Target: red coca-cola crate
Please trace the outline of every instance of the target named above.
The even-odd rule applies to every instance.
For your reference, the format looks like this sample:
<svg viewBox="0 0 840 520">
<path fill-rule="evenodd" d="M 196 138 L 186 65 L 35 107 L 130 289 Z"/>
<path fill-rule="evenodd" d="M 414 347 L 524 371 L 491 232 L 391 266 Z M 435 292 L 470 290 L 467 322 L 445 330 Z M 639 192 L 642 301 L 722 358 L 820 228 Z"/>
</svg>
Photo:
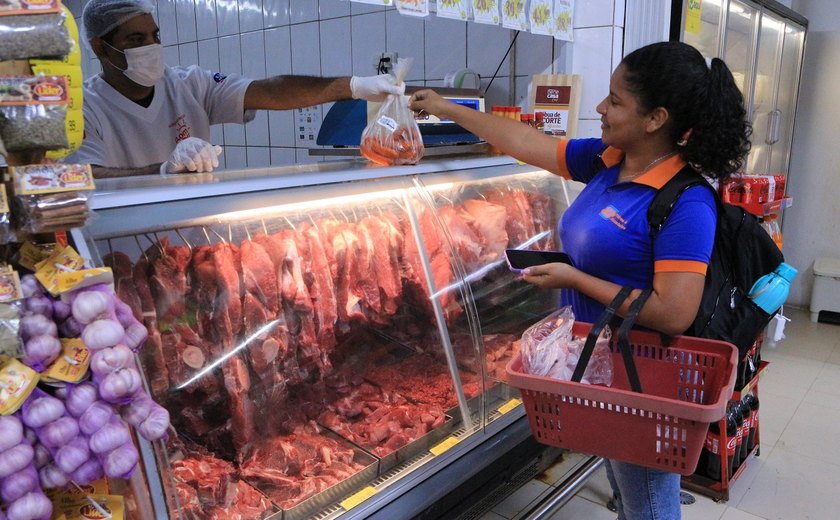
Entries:
<svg viewBox="0 0 840 520">
<path fill-rule="evenodd" d="M 643 394 L 631 390 L 620 352 L 615 341 L 611 345 L 615 377 L 611 387 L 584 384 L 523 373 L 520 353 L 507 366 L 508 383 L 519 389 L 533 435 L 541 443 L 686 475 L 694 472 L 710 423 L 724 416 L 727 403 L 733 394 L 737 362 L 737 347 L 726 342 L 683 336 L 672 338 L 666 347 L 663 343 L 663 335 L 633 330 L 629 337 L 633 356 L 640 378 Z M 585 337 L 592 324 L 574 323 L 574 336 Z"/>
</svg>

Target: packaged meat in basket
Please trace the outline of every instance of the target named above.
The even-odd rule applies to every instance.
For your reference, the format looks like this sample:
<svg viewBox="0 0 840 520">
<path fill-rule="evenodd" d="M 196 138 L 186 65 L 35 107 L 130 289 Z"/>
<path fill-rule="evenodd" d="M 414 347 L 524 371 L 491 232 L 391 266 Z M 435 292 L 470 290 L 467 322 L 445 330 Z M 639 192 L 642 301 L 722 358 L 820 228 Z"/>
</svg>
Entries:
<svg viewBox="0 0 840 520">
<path fill-rule="evenodd" d="M 379 109 L 375 117 L 364 130 L 361 138 L 360 151 L 363 156 L 375 163 L 385 165 L 395 165 L 416 164 L 424 154 L 424 147 L 419 128 L 409 107 L 407 99 L 404 95 L 389 95 Z M 413 60 L 400 58 L 395 67 L 395 73 L 397 85 L 402 83 Z"/>
<path fill-rule="evenodd" d="M 521 341 L 522 364 L 525 371 L 530 374 L 565 380 L 571 380 L 585 342 L 585 338 L 574 337 L 572 333 L 575 318 L 570 306 L 565 306 L 533 325 L 523 333 Z M 605 327 L 598 339 L 581 381 L 587 384 L 599 384 L 611 386 L 613 378 L 613 364 L 609 344 L 611 333 L 609 327 Z"/>
</svg>

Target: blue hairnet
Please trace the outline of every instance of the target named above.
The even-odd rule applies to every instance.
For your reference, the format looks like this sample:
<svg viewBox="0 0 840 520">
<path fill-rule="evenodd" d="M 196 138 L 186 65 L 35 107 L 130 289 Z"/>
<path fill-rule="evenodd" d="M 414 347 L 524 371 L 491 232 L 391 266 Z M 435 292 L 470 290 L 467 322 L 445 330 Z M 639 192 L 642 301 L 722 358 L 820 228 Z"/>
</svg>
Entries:
<svg viewBox="0 0 840 520">
<path fill-rule="evenodd" d="M 153 13 L 154 5 L 148 0 L 90 0 L 84 7 L 82 18 L 86 37 L 89 40 L 93 38 L 105 36 L 123 23 L 139 15 Z"/>
</svg>

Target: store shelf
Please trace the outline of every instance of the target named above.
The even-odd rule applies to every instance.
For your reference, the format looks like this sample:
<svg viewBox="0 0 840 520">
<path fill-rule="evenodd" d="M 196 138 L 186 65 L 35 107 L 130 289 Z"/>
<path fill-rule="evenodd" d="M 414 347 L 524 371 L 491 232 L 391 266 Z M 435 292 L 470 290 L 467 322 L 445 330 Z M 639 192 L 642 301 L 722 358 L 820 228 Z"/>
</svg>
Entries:
<svg viewBox="0 0 840 520">
<path fill-rule="evenodd" d="M 792 206 L 792 197 L 784 197 L 784 198 L 772 201 L 761 203 L 745 203 L 731 202 L 732 205 L 738 206 L 743 208 L 750 213 L 756 216 L 761 217 L 771 214 L 776 213 L 781 210 L 789 208 Z"/>
<path fill-rule="evenodd" d="M 738 468 L 730 476 L 727 471 L 722 471 L 721 479 L 717 480 L 697 473 L 682 477 L 681 486 L 686 489 L 709 497 L 716 501 L 727 501 L 729 497 L 729 491 L 733 483 L 737 481 L 753 458 L 760 455 L 760 420 L 756 426 L 754 447 L 740 463 Z M 758 394 L 758 384 L 769 366 L 768 362 L 762 360 L 756 373 L 744 387 L 734 392 L 731 401 L 739 401 L 752 390 L 757 398 Z M 726 420 L 724 416 L 718 423 L 720 431 L 718 438 L 720 449 L 720 469 L 727 468 L 728 464 L 726 448 L 731 439 L 727 435 Z"/>
</svg>

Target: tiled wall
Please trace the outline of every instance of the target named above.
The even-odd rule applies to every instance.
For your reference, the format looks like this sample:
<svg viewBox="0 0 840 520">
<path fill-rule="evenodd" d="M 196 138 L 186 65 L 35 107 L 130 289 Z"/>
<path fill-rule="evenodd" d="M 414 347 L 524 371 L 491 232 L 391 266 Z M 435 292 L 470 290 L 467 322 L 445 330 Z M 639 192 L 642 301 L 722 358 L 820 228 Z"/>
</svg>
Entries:
<svg viewBox="0 0 840 520">
<path fill-rule="evenodd" d="M 595 106 L 607 92 L 609 74 L 621 58 L 625 0 L 590 0 L 576 3 L 574 43 L 554 41 L 551 37 L 520 33 L 511 54 L 502 62 L 515 32 L 501 27 L 438 18 L 433 14 L 426 18 L 400 16 L 395 9 L 338 0 L 157 0 L 157 17 L 168 65 L 194 64 L 228 73 L 241 73 L 256 79 L 279 74 L 334 76 L 375 74 L 376 56 L 385 51 L 414 58 L 408 84 L 439 86 L 447 72 L 469 67 L 481 75 L 482 88 L 486 88 L 498 67 L 498 73 L 486 95 L 486 104 L 523 104 L 532 73 L 574 73 L 583 75 L 579 135 L 601 135 Z M 212 128 L 212 140 L 224 146 L 223 161 L 228 168 L 283 165 L 324 160 L 307 153 L 314 144 L 296 133 L 297 111 L 260 111 L 255 120 L 245 126 L 228 124 Z M 99 73 L 101 66 L 85 46 L 83 68 L 86 75 Z M 65 0 L 81 27 L 80 15 L 86 0 Z M 329 104 L 311 109 L 316 125 L 329 108 Z"/>
</svg>

